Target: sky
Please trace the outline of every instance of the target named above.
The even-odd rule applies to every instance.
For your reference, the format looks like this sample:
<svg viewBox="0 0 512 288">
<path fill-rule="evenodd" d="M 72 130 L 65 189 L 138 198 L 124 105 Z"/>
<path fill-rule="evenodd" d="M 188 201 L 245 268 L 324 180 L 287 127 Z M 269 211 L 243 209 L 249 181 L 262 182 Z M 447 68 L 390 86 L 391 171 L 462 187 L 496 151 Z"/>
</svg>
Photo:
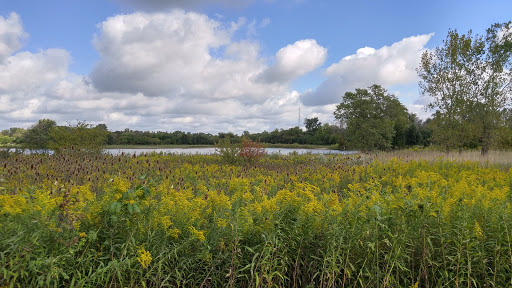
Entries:
<svg viewBox="0 0 512 288">
<path fill-rule="evenodd" d="M 321 123 L 335 124 L 333 113 L 346 92 L 376 84 L 382 85 L 411 111 L 424 120 L 433 112 L 422 109 L 428 98 L 419 94 L 417 70 L 422 52 L 441 46 L 449 29 L 483 35 L 492 24 L 512 21 L 512 4 L 511 0 L 467 1 L 452 0 L 410 1 L 273 0 L 44 0 L 2 0 L 0 7 L 0 130 L 16 127 L 28 128 L 40 119 L 54 119 L 59 126 L 84 121 L 93 125 L 105 123 L 109 130 L 177 131 L 213 133 L 230 132 L 241 134 L 244 130 L 253 133 L 303 125 L 304 118 L 318 117 Z"/>
</svg>

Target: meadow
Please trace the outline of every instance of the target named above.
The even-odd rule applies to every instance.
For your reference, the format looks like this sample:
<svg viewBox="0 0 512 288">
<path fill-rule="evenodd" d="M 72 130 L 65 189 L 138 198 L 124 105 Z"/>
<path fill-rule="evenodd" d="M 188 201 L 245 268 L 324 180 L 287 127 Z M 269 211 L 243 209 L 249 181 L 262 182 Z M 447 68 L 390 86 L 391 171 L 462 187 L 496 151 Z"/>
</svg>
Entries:
<svg viewBox="0 0 512 288">
<path fill-rule="evenodd" d="M 15 155 L 0 160 L 0 287 L 512 287 L 512 170 L 506 153 L 485 160 L 465 161 L 470 155 L 449 156 L 410 151 L 399 154 L 321 155 L 271 155 L 251 162 L 228 164 L 218 155 L 88 155 L 78 154 L 42 155 Z"/>
</svg>

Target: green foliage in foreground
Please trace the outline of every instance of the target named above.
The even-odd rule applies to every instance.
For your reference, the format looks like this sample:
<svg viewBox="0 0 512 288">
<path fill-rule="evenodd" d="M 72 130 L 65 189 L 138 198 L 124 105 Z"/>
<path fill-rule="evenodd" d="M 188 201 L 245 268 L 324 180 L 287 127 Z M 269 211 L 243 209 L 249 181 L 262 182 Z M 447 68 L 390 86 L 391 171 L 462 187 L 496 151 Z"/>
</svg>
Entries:
<svg viewBox="0 0 512 288">
<path fill-rule="evenodd" d="M 506 287 L 512 285 L 512 209 L 511 204 L 512 170 L 469 162 L 429 161 L 409 161 L 367 162 L 365 156 L 334 156 L 314 155 L 270 156 L 246 165 L 225 165 L 220 156 L 189 156 L 161 155 L 127 156 L 63 154 L 16 156 L 0 161 L 0 287 L 358 287 L 463 287 L 475 286 Z"/>
</svg>

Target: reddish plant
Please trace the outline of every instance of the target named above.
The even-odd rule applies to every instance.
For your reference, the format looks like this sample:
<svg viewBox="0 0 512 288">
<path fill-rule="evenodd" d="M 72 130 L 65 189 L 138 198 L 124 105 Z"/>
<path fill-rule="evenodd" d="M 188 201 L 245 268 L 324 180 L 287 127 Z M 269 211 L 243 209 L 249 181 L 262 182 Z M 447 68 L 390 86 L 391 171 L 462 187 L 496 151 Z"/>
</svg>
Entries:
<svg viewBox="0 0 512 288">
<path fill-rule="evenodd" d="M 248 162 L 252 162 L 257 160 L 264 156 L 266 153 L 262 143 L 256 142 L 254 142 L 248 139 L 244 139 L 242 143 L 242 148 L 240 154 L 239 152 L 239 156 L 243 158 L 244 160 Z"/>
</svg>

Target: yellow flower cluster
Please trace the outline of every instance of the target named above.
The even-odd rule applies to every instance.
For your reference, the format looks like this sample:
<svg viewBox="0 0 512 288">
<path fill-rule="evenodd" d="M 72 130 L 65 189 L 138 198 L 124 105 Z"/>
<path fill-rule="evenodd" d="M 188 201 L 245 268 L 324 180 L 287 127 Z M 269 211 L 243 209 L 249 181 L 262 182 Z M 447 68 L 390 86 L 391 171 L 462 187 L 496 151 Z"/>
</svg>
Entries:
<svg viewBox="0 0 512 288">
<path fill-rule="evenodd" d="M 137 260 L 141 265 L 143 268 L 147 268 L 150 264 L 152 261 L 152 257 L 150 252 L 146 250 L 145 249 L 143 245 L 141 245 L 139 249 L 137 251 L 139 255 L 137 258 Z"/>
<path fill-rule="evenodd" d="M 202 242 L 206 241 L 204 240 L 206 239 L 204 235 L 204 231 L 200 231 L 196 230 L 196 228 L 192 226 L 189 226 L 189 230 L 193 237 L 197 239 Z"/>
<path fill-rule="evenodd" d="M 13 215 L 20 214 L 22 213 L 25 207 L 27 202 L 25 198 L 23 196 L 19 195 L 0 195 L 0 215 L 3 214 Z"/>
<path fill-rule="evenodd" d="M 474 224 L 474 232 L 477 238 L 481 239 L 482 237 L 483 239 L 483 232 L 478 222 L 475 219 Z"/>
<path fill-rule="evenodd" d="M 512 175 L 512 169 L 507 171 L 498 167 L 482 166 L 475 163 L 458 163 L 446 161 L 404 161 L 394 160 L 384 163 L 376 161 L 368 165 L 352 165 L 350 156 L 328 156 L 321 162 L 310 161 L 312 156 L 298 156 L 294 158 L 264 159 L 253 166 L 220 165 L 214 156 L 187 156 L 144 155 L 136 157 L 97 156 L 93 159 L 62 159 L 56 156 L 36 157 L 16 161 L 10 160 L 9 165 L 0 166 L 0 173 L 6 180 L 0 193 L 0 215 L 12 216 L 36 213 L 48 227 L 64 228 L 56 222 L 65 220 L 69 229 L 76 229 L 86 220 L 98 227 L 107 210 L 128 191 L 139 185 L 148 189 L 136 189 L 131 197 L 118 202 L 139 212 L 120 217 L 127 223 L 131 223 L 140 230 L 162 229 L 172 238 L 191 237 L 203 242 L 213 233 L 238 229 L 244 233 L 268 231 L 284 220 L 322 231 L 330 219 L 342 219 L 347 221 L 364 218 L 373 219 L 383 213 L 390 215 L 418 214 L 436 218 L 439 223 L 450 223 L 454 217 L 477 209 L 489 219 L 497 218 L 497 207 L 512 214 L 509 199 Z M 92 166 L 90 174 L 66 174 L 68 170 L 57 168 L 66 163 L 89 170 L 87 165 L 79 166 L 81 161 Z M 481 224 L 475 220 L 473 227 L 467 226 L 480 239 L 483 234 Z M 22 172 L 6 177 L 6 166 Z M 34 161 L 34 165 L 28 165 L 27 161 Z M 145 178 L 135 177 L 146 174 Z"/>
</svg>

